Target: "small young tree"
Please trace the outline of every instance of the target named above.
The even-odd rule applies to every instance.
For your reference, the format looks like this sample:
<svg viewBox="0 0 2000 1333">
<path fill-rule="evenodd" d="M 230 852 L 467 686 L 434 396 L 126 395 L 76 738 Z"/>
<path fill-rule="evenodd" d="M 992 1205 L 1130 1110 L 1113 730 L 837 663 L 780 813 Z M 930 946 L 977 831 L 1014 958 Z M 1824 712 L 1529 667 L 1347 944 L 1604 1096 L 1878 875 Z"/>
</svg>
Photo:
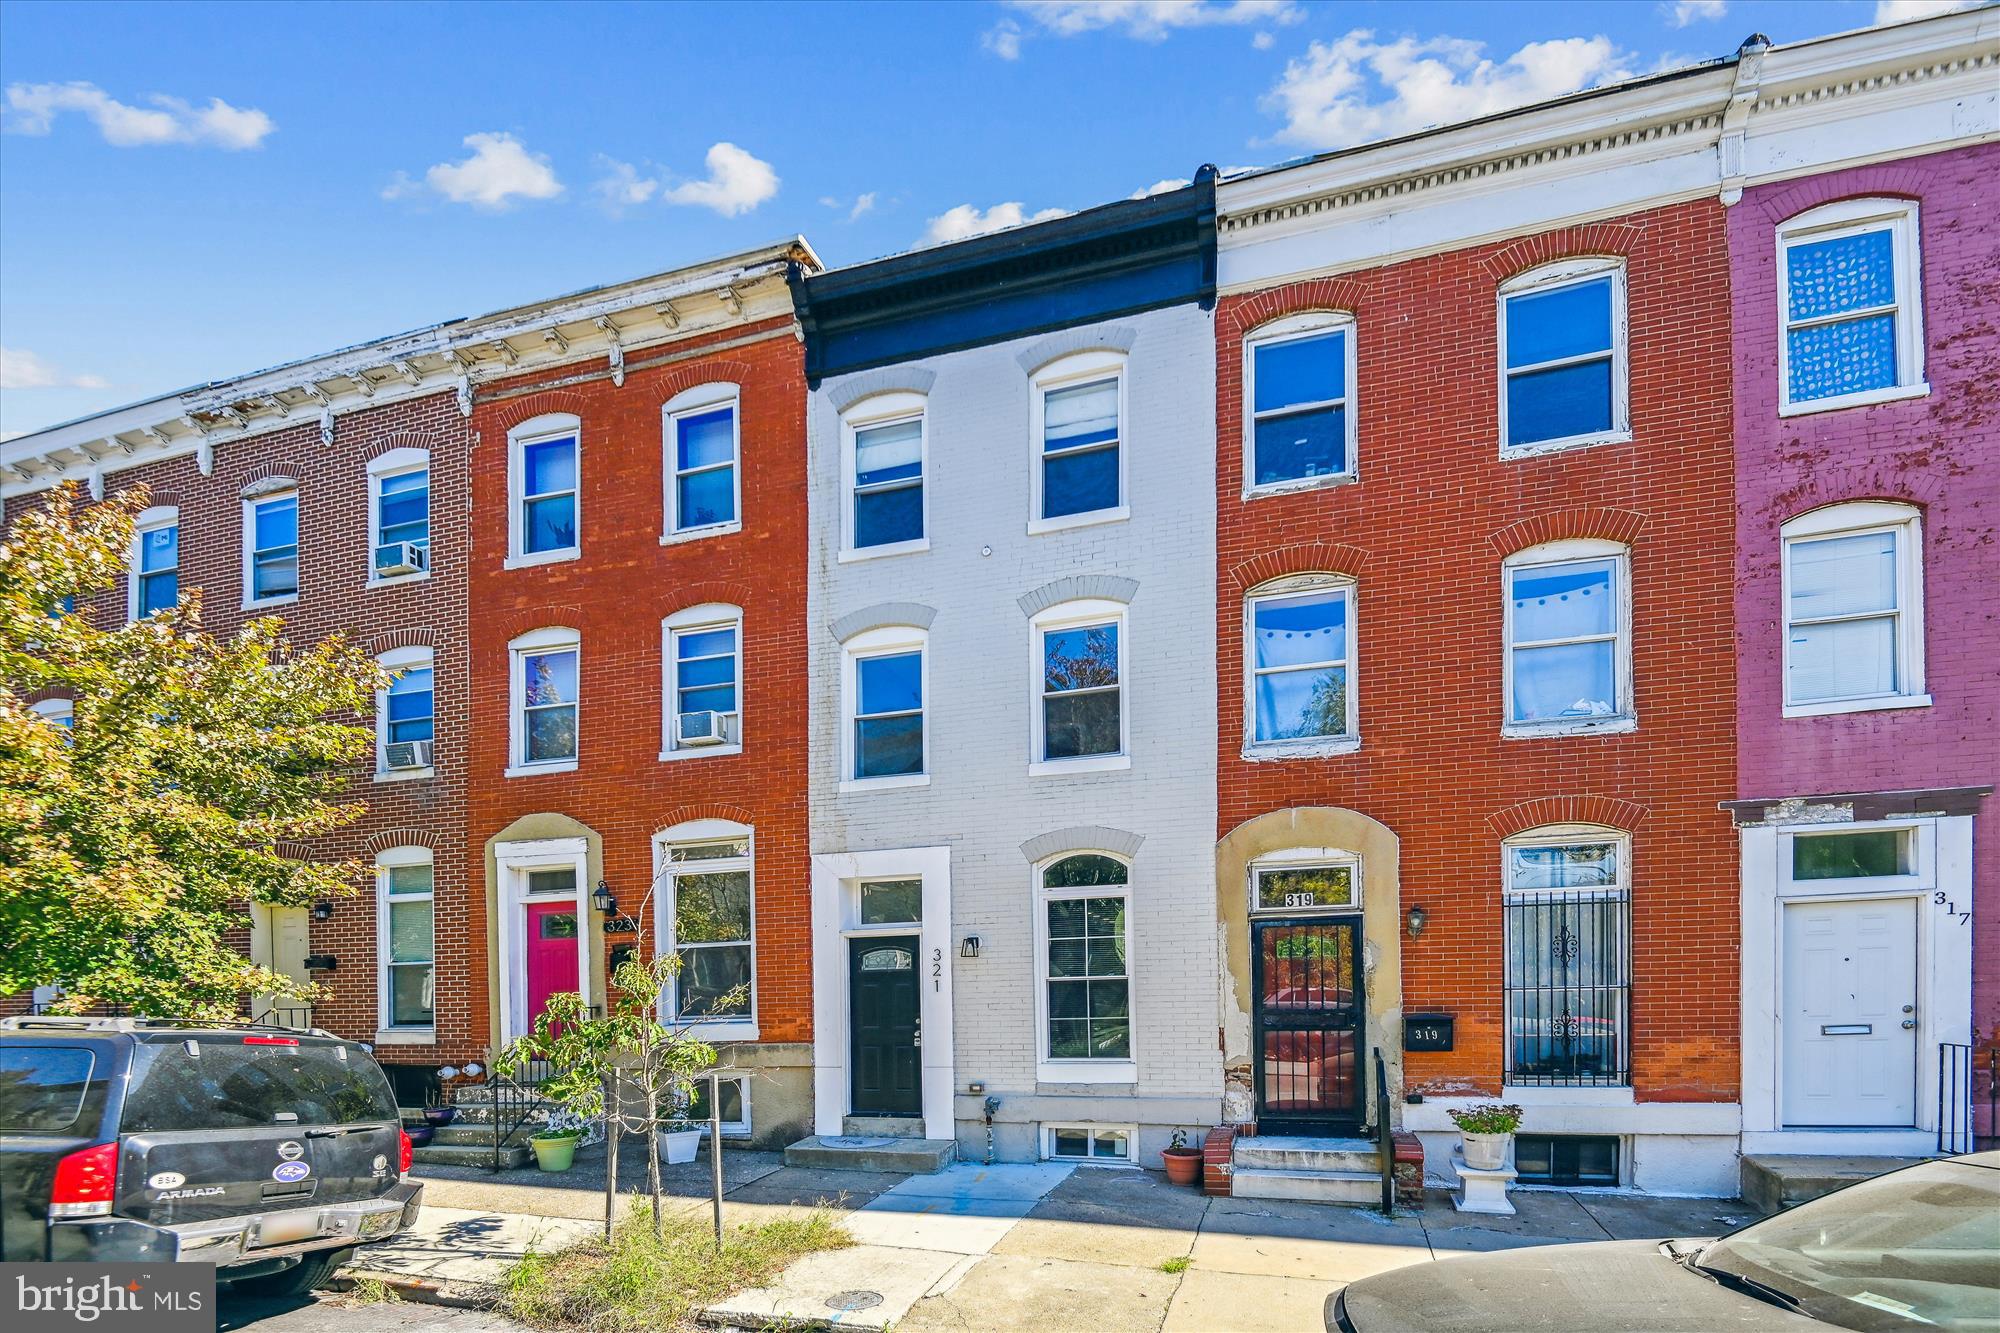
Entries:
<svg viewBox="0 0 2000 1333">
<path fill-rule="evenodd" d="M 337 801 L 347 768 L 370 750 L 372 733 L 353 719 L 369 715 L 385 674 L 340 634 L 301 651 L 285 640 L 278 618 L 254 619 L 226 640 L 201 630 L 199 593 L 184 592 L 179 605 L 130 623 L 99 624 L 88 599 L 115 586 L 127 564 L 137 515 L 148 502 L 143 486 L 93 505 L 68 483 L 13 523 L 0 544 L 0 995 L 53 984 L 71 1011 L 112 1003 L 157 1016 L 223 1017 L 236 1012 L 246 995 L 308 996 L 310 988 L 248 961 L 226 937 L 246 924 L 249 902 L 296 905 L 353 891 L 360 867 L 305 859 L 296 845 L 351 822 L 362 807 Z M 29 708 L 28 699 L 48 689 L 73 700 L 73 725 L 66 730 Z"/>
</svg>

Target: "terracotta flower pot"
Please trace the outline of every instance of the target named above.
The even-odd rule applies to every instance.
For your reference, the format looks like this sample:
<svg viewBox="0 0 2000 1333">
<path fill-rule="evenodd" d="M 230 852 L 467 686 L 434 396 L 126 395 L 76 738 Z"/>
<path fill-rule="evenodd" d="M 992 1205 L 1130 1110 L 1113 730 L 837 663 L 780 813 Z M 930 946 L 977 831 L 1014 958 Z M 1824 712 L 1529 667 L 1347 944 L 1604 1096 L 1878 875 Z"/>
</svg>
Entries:
<svg viewBox="0 0 2000 1333">
<path fill-rule="evenodd" d="M 1200 1178 L 1203 1161 L 1202 1150 L 1185 1147 L 1176 1149 L 1172 1148 L 1162 1150 L 1163 1163 L 1170 1183 L 1180 1185 L 1195 1184 Z"/>
</svg>

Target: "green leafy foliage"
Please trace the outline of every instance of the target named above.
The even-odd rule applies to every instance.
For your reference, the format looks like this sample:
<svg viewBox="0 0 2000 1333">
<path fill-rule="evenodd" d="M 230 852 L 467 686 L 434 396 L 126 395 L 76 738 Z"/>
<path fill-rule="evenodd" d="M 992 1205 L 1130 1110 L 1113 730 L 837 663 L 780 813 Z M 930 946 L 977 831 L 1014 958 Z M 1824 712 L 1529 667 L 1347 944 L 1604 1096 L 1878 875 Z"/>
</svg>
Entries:
<svg viewBox="0 0 2000 1333">
<path fill-rule="evenodd" d="M 386 675 L 369 657 L 339 634 L 301 650 L 287 640 L 277 617 L 254 619 L 226 639 L 202 631 L 198 591 L 140 621 L 105 625 L 89 600 L 117 585 L 132 548 L 135 518 L 148 501 L 143 487 L 93 505 L 67 484 L 13 523 L 0 547 L 0 995 L 53 984 L 71 1011 L 112 1003 L 149 1015 L 217 1018 L 239 1013 L 248 994 L 308 1000 L 313 988 L 254 965 L 239 952 L 251 902 L 298 905 L 354 891 L 360 866 L 310 859 L 301 845 L 352 822 L 363 807 L 338 799 L 350 766 L 370 752 L 371 731 L 353 720 L 369 715 Z M 73 699 L 73 728 L 65 729 L 30 709 L 28 700 L 46 689 Z"/>
<path fill-rule="evenodd" d="M 1517 1130 L 1522 1120 L 1522 1107 L 1513 1104 L 1481 1103 L 1464 1108 L 1450 1108 L 1447 1113 L 1454 1123 L 1462 1132 L 1478 1134 L 1511 1134 Z"/>
</svg>

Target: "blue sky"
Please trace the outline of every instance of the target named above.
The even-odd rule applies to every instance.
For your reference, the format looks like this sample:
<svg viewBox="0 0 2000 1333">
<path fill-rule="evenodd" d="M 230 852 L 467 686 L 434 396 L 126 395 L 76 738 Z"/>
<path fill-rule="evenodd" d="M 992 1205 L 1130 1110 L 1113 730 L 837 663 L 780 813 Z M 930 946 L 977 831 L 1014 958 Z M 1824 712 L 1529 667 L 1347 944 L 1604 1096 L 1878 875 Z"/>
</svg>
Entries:
<svg viewBox="0 0 2000 1333">
<path fill-rule="evenodd" d="M 847 263 L 1184 179 L 1205 160 L 1227 167 L 1268 163 L 1729 52 L 1752 30 L 1781 42 L 1869 24 L 1897 12 L 1951 7 L 1952 0 L 1633 0 L 1622 3 L 1303 3 L 1281 0 L 906 4 L 65 4 L 7 0 L 0 24 L 0 435 L 425 324 L 667 268 L 804 231 L 829 263 Z"/>
</svg>

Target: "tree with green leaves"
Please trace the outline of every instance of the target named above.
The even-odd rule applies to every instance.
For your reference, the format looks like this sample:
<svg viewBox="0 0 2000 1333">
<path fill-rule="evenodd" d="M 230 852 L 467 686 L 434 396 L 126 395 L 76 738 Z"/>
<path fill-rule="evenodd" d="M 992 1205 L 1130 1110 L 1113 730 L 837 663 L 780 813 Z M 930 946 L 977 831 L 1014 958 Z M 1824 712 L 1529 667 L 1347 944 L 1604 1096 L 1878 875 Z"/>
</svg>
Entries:
<svg viewBox="0 0 2000 1333">
<path fill-rule="evenodd" d="M 142 620 L 105 622 L 90 600 L 118 585 L 133 545 L 136 517 L 148 502 L 143 486 L 93 504 L 67 483 L 13 523 L 0 544 L 0 995 L 45 985 L 60 988 L 59 1007 L 77 1012 L 107 1004 L 154 1016 L 217 1018 L 238 1014 L 249 995 L 310 999 L 312 988 L 250 962 L 228 938 L 248 925 L 250 904 L 301 905 L 354 891 L 361 867 L 310 858 L 301 845 L 350 824 L 363 807 L 339 798 L 352 766 L 370 751 L 373 733 L 355 719 L 371 716 L 383 669 L 341 634 L 300 649 L 286 639 L 278 617 L 254 618 L 229 638 L 203 631 L 198 590 Z M 46 693 L 70 698 L 74 712 L 68 727 L 35 711 L 28 701 Z"/>
</svg>

